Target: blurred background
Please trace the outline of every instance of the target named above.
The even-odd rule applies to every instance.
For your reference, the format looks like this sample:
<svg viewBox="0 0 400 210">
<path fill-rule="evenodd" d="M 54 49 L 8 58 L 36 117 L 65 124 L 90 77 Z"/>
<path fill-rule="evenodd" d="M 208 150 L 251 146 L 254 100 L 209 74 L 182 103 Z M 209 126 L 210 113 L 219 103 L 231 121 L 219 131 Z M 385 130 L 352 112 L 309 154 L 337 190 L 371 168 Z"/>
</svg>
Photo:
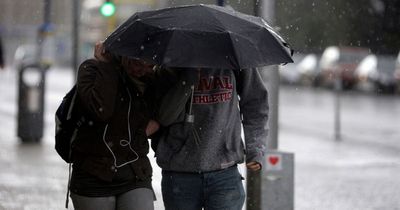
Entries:
<svg viewBox="0 0 400 210">
<path fill-rule="evenodd" d="M 400 182 L 398 175 L 400 169 L 400 0 L 360 0 L 356 1 L 340 0 L 112 0 L 0 0 L 0 38 L 2 42 L 4 68 L 0 70 L 0 163 L 0 210 L 39 209 L 64 209 L 68 167 L 58 156 L 54 149 L 54 113 L 62 98 L 74 83 L 77 66 L 84 60 L 93 56 L 94 43 L 105 38 L 120 24 L 136 12 L 188 4 L 217 4 L 227 6 L 244 13 L 264 17 L 294 49 L 294 63 L 280 66 L 275 76 L 263 71 L 262 75 L 273 97 L 270 103 L 276 104 L 276 109 L 272 108 L 270 125 L 276 149 L 294 153 L 294 199 L 294 208 L 284 209 L 317 210 L 400 210 Z M 160 191 L 160 170 L 152 158 L 155 174 L 153 183 L 157 198 L 156 209 L 163 209 Z M 40 59 L 41 66 L 26 67 Z M 20 96 L 25 92 L 29 92 L 27 99 Z M 27 74 L 29 69 L 40 74 Z M 272 81 L 278 85 L 268 85 Z M 269 195 L 263 195 L 266 201 Z M 101 7 L 108 2 L 108 7 Z"/>
<path fill-rule="evenodd" d="M 282 82 L 290 84 L 320 86 L 324 87 L 332 85 L 329 77 L 332 73 L 333 64 L 341 67 L 344 89 L 366 90 L 381 93 L 398 93 L 400 80 L 399 66 L 400 26 L 400 0 L 365 0 L 354 2 L 339 0 L 333 1 L 281 0 L 279 1 L 267 1 L 268 10 L 273 12 L 267 19 L 274 27 L 291 45 L 295 51 L 295 59 L 296 63 L 285 66 L 281 72 Z M 63 1 L 55 0 L 1 0 L 0 5 L 0 34 L 3 40 L 5 60 L 8 66 L 16 65 L 19 61 L 23 51 L 32 51 L 39 38 L 38 31 L 40 26 L 46 27 L 46 38 L 43 56 L 57 66 L 65 66 L 70 67 L 72 63 L 78 63 L 92 55 L 93 44 L 98 40 L 102 40 L 120 24 L 135 12 L 172 6 L 197 3 L 216 4 L 216 0 L 115 0 L 111 1 L 115 7 L 115 13 L 109 17 L 99 11 L 106 0 Z M 245 13 L 259 16 L 262 5 L 260 0 L 225 0 L 224 4 Z M 45 4 L 49 5 L 46 11 Z"/>
</svg>

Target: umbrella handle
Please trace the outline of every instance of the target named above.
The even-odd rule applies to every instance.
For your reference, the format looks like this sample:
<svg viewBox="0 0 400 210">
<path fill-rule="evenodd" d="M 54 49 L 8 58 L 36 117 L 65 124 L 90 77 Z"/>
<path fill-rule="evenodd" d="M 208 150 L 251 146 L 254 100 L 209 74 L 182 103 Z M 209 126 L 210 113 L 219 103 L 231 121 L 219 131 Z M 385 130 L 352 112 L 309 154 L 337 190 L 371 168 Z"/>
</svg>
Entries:
<svg viewBox="0 0 400 210">
<path fill-rule="evenodd" d="M 194 93 L 194 85 L 192 85 L 191 88 L 191 95 L 189 109 L 189 113 L 185 115 L 185 121 L 188 122 L 193 123 L 194 121 L 194 115 L 192 113 L 193 98 L 194 96 L 193 97 Z"/>
<path fill-rule="evenodd" d="M 189 110 L 189 115 L 193 114 L 192 113 L 193 98 L 194 96 L 193 97 L 194 93 L 194 85 L 191 85 L 191 96 Z"/>
</svg>

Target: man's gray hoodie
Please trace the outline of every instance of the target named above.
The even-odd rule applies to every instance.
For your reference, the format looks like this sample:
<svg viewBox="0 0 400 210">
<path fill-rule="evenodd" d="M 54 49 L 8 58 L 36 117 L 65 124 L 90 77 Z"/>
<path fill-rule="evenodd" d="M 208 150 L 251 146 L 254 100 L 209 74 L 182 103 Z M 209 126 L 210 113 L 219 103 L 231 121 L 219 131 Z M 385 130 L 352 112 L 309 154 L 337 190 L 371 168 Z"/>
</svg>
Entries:
<svg viewBox="0 0 400 210">
<path fill-rule="evenodd" d="M 268 95 L 267 90 L 257 70 L 253 69 L 239 70 L 235 72 L 231 70 L 207 69 L 196 70 L 187 69 L 182 71 L 178 82 L 164 97 L 160 112 L 160 123 L 165 127 L 158 144 L 156 151 L 157 163 L 163 170 L 185 172 L 205 172 L 223 169 L 244 161 L 248 162 L 255 161 L 261 164 L 264 154 L 268 130 L 267 126 L 268 114 Z M 185 116 L 189 115 L 190 109 L 195 121 L 185 120 Z M 241 124 L 244 127 L 245 148 L 241 136 Z M 191 85 L 195 94 L 191 95 Z"/>
</svg>

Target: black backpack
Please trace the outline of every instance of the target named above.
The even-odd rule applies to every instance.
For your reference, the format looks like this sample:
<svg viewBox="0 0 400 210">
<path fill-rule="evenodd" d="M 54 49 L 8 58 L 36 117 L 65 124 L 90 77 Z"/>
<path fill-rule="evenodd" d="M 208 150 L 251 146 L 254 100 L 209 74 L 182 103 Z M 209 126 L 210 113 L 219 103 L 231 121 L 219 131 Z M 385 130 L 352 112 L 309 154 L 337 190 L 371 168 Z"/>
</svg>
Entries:
<svg viewBox="0 0 400 210">
<path fill-rule="evenodd" d="M 75 106 L 77 101 L 76 98 L 76 85 L 74 85 L 70 91 L 65 95 L 55 114 L 55 123 L 56 127 L 55 136 L 55 149 L 60 156 L 65 162 L 70 163 L 72 162 L 72 157 L 71 150 L 74 140 L 79 129 L 85 122 L 85 118 L 79 110 L 79 106 Z"/>
</svg>

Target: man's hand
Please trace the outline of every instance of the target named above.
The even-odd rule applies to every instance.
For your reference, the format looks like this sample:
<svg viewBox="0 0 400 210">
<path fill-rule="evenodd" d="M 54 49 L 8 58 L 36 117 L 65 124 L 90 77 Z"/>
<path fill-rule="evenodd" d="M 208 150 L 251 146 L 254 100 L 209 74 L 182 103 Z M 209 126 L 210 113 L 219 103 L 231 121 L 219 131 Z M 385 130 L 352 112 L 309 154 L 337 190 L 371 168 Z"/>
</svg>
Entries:
<svg viewBox="0 0 400 210">
<path fill-rule="evenodd" d="M 257 162 L 253 161 L 248 163 L 247 162 L 246 166 L 249 170 L 256 171 L 260 170 L 261 168 L 261 164 Z"/>
<path fill-rule="evenodd" d="M 108 53 L 105 50 L 105 48 L 102 41 L 100 41 L 95 44 L 94 55 L 94 57 L 98 60 L 102 62 L 110 62 L 112 60 L 112 56 Z"/>
<path fill-rule="evenodd" d="M 147 123 L 146 131 L 145 131 L 147 136 L 149 136 L 153 134 L 158 130 L 160 126 L 158 122 L 154 120 L 150 120 L 148 124 Z"/>
</svg>

